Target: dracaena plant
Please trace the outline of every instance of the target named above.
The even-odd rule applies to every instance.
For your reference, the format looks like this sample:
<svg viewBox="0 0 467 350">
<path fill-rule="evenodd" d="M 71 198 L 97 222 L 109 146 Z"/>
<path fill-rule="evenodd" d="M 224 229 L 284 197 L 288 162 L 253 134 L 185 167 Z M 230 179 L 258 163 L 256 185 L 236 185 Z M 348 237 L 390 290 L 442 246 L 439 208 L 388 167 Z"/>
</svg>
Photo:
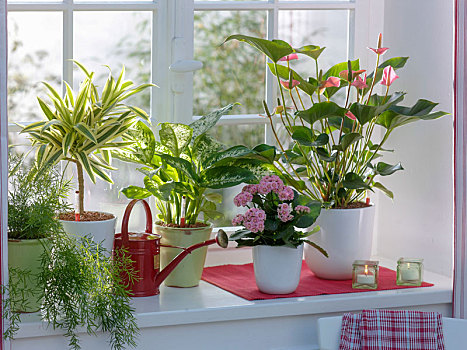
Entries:
<svg viewBox="0 0 467 350">
<path fill-rule="evenodd" d="M 96 176 L 108 182 L 112 182 L 107 170 L 116 170 L 111 165 L 110 151 L 117 148 L 128 146 L 128 142 L 120 139 L 125 137 L 138 119 L 142 118 L 148 121 L 148 115 L 140 108 L 124 104 L 123 101 L 153 85 L 145 84 L 136 87 L 131 81 L 126 81 L 124 77 L 125 69 L 122 69 L 116 80 L 110 72 L 101 94 L 93 82 L 94 72 L 90 72 L 80 63 L 74 62 L 85 73 L 85 79 L 80 85 L 78 92 L 75 96 L 70 86 L 65 81 L 66 93 L 63 98 L 49 83 L 43 82 L 49 93 L 50 105 L 38 97 L 39 105 L 46 119 L 23 127 L 21 133 L 27 133 L 36 149 L 36 161 L 39 171 L 43 171 L 63 160 L 74 163 L 77 171 L 79 195 L 79 213 L 84 214 L 84 172 L 86 172 L 91 180 L 95 183 Z"/>
<path fill-rule="evenodd" d="M 114 153 L 117 158 L 143 165 L 138 170 L 144 174 L 144 187 L 134 186 L 125 187 L 122 191 L 128 198 L 145 198 L 154 196 L 160 219 L 165 225 L 182 225 L 182 216 L 188 226 L 196 224 L 202 212 L 205 220 L 210 219 L 217 219 L 223 215 L 216 210 L 216 204 L 221 202 L 223 196 L 210 190 L 230 187 L 245 182 L 255 181 L 255 176 L 251 170 L 231 164 L 231 160 L 238 155 L 246 154 L 250 152 L 246 147 L 238 146 L 227 148 L 206 133 L 215 125 L 222 115 L 227 113 L 233 108 L 234 103 L 205 116 L 189 125 L 170 123 L 160 123 L 159 142 L 151 129 L 144 122 L 138 122 L 134 131 L 130 132 L 125 138 L 135 143 L 131 146 Z"/>
<path fill-rule="evenodd" d="M 376 63 L 373 71 L 367 73 L 366 67 L 360 67 L 359 60 L 338 63 L 324 73 L 319 67 L 318 58 L 325 48 L 313 45 L 296 48 L 281 40 L 268 40 L 241 35 L 232 35 L 225 41 L 236 40 L 247 43 L 259 50 L 270 59 L 268 66 L 277 79 L 280 97 L 276 106 L 269 106 L 263 101 L 264 110 L 271 123 L 272 130 L 279 146 L 278 157 L 267 158 L 300 193 L 304 193 L 328 206 L 335 207 L 358 206 L 367 191 L 377 188 L 393 199 L 393 193 L 378 180 L 378 176 L 387 176 L 403 169 L 401 164 L 390 164 L 376 160 L 384 155 L 384 145 L 393 131 L 398 127 L 417 121 L 432 120 L 448 114 L 440 111 L 432 112 L 437 104 L 425 99 L 419 99 L 413 106 L 405 107 L 398 104 L 403 100 L 405 93 L 401 92 L 390 93 L 390 86 L 398 77 L 394 71 L 405 66 L 408 57 L 393 57 L 381 63 L 381 56 L 389 49 L 382 46 L 382 37 L 380 33 L 377 48 L 370 48 L 375 54 Z M 291 68 L 291 62 L 299 58 L 312 59 L 314 70 L 310 77 L 304 78 Z M 291 144 L 287 148 L 277 135 L 275 124 L 277 118 L 281 121 Z M 337 93 L 341 90 L 346 91 L 342 99 Z M 373 93 L 383 87 L 381 95 Z M 380 129 L 382 137 L 377 137 Z"/>
</svg>

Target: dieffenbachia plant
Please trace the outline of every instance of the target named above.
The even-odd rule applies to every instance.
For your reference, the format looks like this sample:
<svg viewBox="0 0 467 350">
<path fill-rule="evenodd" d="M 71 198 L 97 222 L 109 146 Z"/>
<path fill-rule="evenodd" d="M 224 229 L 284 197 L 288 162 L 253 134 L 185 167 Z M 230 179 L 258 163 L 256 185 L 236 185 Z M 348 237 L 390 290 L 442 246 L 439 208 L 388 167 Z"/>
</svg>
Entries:
<svg viewBox="0 0 467 350">
<path fill-rule="evenodd" d="M 192 225 L 196 223 L 200 214 L 203 213 L 204 219 L 217 219 L 223 215 L 216 210 L 216 203 L 221 203 L 222 195 L 206 190 L 226 188 L 246 182 L 256 181 L 255 175 L 244 162 L 242 167 L 232 163 L 235 157 L 249 154 L 250 150 L 243 146 L 235 146 L 228 149 L 206 133 L 215 125 L 222 115 L 227 113 L 233 108 L 234 103 L 205 116 L 189 125 L 173 123 L 160 123 L 159 138 L 158 142 L 151 128 L 141 121 L 136 124 L 136 128 L 127 135 L 125 139 L 134 143 L 130 146 L 115 152 L 115 157 L 142 165 L 138 170 L 144 174 L 144 187 L 134 186 L 125 187 L 122 191 L 128 198 L 136 198 L 140 199 L 154 196 L 160 219 L 166 224 L 180 225 L 184 213 L 185 225 Z"/>
<path fill-rule="evenodd" d="M 324 73 L 319 68 L 318 59 L 324 48 L 310 44 L 296 49 L 282 40 L 268 40 L 242 35 L 232 35 L 225 41 L 236 40 L 245 42 L 257 49 L 269 58 L 268 67 L 277 79 L 280 96 L 277 107 L 271 108 L 263 101 L 264 110 L 269 119 L 280 150 L 268 150 L 275 155 L 266 159 L 282 173 L 284 178 L 301 193 L 332 207 L 346 207 L 363 199 L 367 190 L 379 189 L 393 199 L 393 193 L 377 180 L 376 176 L 387 176 L 403 169 L 400 163 L 392 165 L 381 161 L 374 161 L 388 151 L 382 147 L 396 128 L 416 121 L 436 119 L 448 113 L 432 111 L 437 104 L 421 98 L 411 108 L 397 105 L 403 100 L 405 93 L 401 92 L 389 93 L 389 87 L 398 77 L 394 71 L 405 66 L 408 57 L 393 57 L 380 64 L 380 58 L 388 50 L 382 46 L 382 38 L 380 34 L 377 48 L 372 48 L 376 55 L 376 63 L 375 70 L 367 75 L 365 69 L 361 69 L 358 59 L 337 64 Z M 314 63 L 315 71 L 313 76 L 305 79 L 290 67 L 290 61 L 298 59 L 298 55 L 308 56 Z M 290 146 L 287 150 L 276 133 L 275 125 L 276 121 L 275 114 L 280 119 L 290 141 Z M 371 94 L 378 83 L 384 86 L 384 95 Z M 382 138 L 376 141 L 374 136 L 377 129 L 382 129 Z M 335 95 L 342 89 L 346 89 L 344 96 Z M 302 100 L 302 95 L 309 97 Z M 261 149 L 268 148 L 264 144 Z"/>
<path fill-rule="evenodd" d="M 39 171 L 46 169 L 63 160 L 76 164 L 79 194 L 79 213 L 84 214 L 84 173 L 85 171 L 94 183 L 97 176 L 108 182 L 113 183 L 106 170 L 116 170 L 111 165 L 111 150 L 130 145 L 129 141 L 121 141 L 128 133 L 139 118 L 149 120 L 148 116 L 145 111 L 137 107 L 124 104 L 123 101 L 153 85 L 149 84 L 134 86 L 133 82 L 124 80 L 125 69 L 123 67 L 116 81 L 110 72 L 107 80 L 100 95 L 93 82 L 94 72 L 90 72 L 80 63 L 74 62 L 86 75 L 75 97 L 70 86 L 65 81 L 66 93 L 64 99 L 49 83 L 43 82 L 49 92 L 50 106 L 38 97 L 40 107 L 45 116 L 45 120 L 33 123 L 27 126 L 23 126 L 21 133 L 27 133 L 31 139 L 33 147 L 36 147 L 36 160 Z"/>
</svg>

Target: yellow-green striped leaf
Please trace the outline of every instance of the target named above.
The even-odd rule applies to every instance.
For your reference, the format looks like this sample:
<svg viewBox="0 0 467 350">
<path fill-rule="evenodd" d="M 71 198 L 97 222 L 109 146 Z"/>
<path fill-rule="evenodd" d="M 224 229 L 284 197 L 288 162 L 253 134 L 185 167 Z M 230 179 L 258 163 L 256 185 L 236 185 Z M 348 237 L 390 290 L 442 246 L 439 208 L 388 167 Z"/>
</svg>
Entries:
<svg viewBox="0 0 467 350">
<path fill-rule="evenodd" d="M 74 129 L 80 133 L 82 135 L 92 142 L 96 144 L 98 143 L 96 137 L 89 127 L 85 124 L 81 122 L 74 126 Z"/>
</svg>

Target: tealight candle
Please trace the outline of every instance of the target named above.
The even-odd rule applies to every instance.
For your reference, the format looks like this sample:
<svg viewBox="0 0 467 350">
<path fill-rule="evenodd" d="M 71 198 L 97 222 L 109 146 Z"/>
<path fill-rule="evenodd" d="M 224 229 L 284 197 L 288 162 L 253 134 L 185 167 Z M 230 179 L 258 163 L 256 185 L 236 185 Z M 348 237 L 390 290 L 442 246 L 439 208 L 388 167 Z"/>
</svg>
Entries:
<svg viewBox="0 0 467 350">
<path fill-rule="evenodd" d="M 397 285 L 403 285 L 420 286 L 423 280 L 422 276 L 423 268 L 423 259 L 400 258 L 398 261 L 397 270 Z"/>
<path fill-rule="evenodd" d="M 357 260 L 353 262 L 352 284 L 352 288 L 365 289 L 376 289 L 378 282 L 378 273 L 379 269 L 377 261 L 361 260 Z"/>
</svg>

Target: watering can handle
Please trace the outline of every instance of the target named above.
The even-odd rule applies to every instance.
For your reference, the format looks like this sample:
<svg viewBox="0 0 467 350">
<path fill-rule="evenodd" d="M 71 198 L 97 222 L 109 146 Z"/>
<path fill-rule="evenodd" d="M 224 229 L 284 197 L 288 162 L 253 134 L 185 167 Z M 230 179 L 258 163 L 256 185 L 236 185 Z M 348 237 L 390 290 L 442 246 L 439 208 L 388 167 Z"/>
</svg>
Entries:
<svg viewBox="0 0 467 350">
<path fill-rule="evenodd" d="M 146 228 L 145 232 L 151 234 L 152 232 L 152 214 L 148 203 L 143 199 L 133 199 L 128 205 L 125 211 L 122 221 L 122 228 L 121 233 L 123 246 L 129 247 L 128 225 L 131 211 L 137 202 L 141 201 L 144 207 L 146 215 Z"/>
</svg>

